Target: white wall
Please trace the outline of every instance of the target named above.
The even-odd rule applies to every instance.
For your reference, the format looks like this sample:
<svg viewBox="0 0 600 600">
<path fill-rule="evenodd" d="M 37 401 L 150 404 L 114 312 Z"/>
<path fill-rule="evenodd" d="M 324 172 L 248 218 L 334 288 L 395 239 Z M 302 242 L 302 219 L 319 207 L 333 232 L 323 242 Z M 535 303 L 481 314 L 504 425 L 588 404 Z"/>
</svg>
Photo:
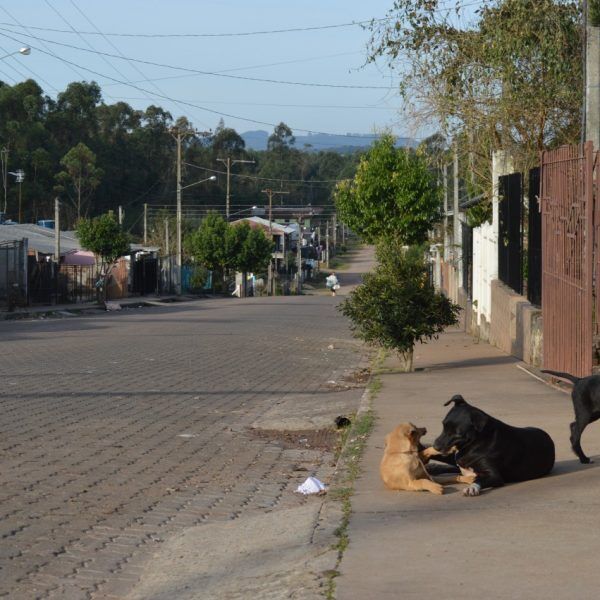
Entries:
<svg viewBox="0 0 600 600">
<path fill-rule="evenodd" d="M 476 316 L 476 324 L 481 326 L 481 315 L 489 324 L 491 317 L 491 281 L 497 278 L 498 263 L 497 258 L 497 236 L 493 224 L 486 223 L 481 226 L 473 229 L 473 298 L 472 309 Z"/>
<path fill-rule="evenodd" d="M 473 229 L 473 311 L 476 315 L 476 324 L 481 326 L 483 316 L 489 325 L 491 318 L 491 282 L 498 278 L 498 248 L 499 212 L 498 176 L 513 173 L 513 162 L 510 156 L 501 150 L 493 153 L 492 162 L 493 191 L 492 200 L 492 223 L 485 223 L 481 226 Z"/>
</svg>

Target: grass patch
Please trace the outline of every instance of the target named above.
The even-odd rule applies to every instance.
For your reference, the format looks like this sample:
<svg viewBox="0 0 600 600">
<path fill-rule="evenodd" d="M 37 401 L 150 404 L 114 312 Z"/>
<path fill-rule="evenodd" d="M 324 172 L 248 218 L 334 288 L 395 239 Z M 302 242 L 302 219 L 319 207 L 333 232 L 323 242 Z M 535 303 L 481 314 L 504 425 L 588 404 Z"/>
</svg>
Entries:
<svg viewBox="0 0 600 600">
<path fill-rule="evenodd" d="M 349 544 L 348 527 L 352 510 L 351 499 L 354 492 L 354 484 L 361 471 L 360 461 L 369 436 L 374 426 L 375 419 L 374 412 L 370 408 L 357 416 L 353 422 L 353 426 L 344 433 L 344 438 L 339 456 L 340 463 L 343 467 L 343 473 L 336 483 L 336 487 L 330 490 L 328 495 L 332 500 L 341 502 L 342 512 L 342 520 L 335 532 L 337 541 L 333 547 L 339 553 L 335 569 L 327 573 L 327 579 L 325 589 L 325 597 L 329 600 L 335 600 L 336 578 L 339 574 L 338 568 L 344 553 Z M 386 355 L 385 351 L 380 351 L 373 360 L 372 372 L 373 374 L 367 388 L 369 403 L 374 400 L 381 388 L 381 382 L 379 377 L 380 369 Z"/>
</svg>

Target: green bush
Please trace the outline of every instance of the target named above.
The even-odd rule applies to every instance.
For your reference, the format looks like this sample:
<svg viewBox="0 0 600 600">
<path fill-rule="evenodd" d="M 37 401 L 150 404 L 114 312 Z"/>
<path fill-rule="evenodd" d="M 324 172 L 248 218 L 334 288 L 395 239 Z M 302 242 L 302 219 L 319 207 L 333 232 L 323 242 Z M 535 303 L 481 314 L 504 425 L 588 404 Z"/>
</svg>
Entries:
<svg viewBox="0 0 600 600">
<path fill-rule="evenodd" d="M 353 334 L 371 345 L 396 350 L 405 362 L 405 370 L 412 370 L 412 354 L 415 343 L 435 338 L 447 327 L 457 323 L 460 307 L 441 294 L 437 293 L 429 280 L 427 267 L 420 247 L 401 248 L 398 243 L 388 243 L 379 245 L 377 254 L 379 263 L 374 272 L 365 275 L 363 281 L 340 306 L 342 313 L 350 319 Z"/>
</svg>

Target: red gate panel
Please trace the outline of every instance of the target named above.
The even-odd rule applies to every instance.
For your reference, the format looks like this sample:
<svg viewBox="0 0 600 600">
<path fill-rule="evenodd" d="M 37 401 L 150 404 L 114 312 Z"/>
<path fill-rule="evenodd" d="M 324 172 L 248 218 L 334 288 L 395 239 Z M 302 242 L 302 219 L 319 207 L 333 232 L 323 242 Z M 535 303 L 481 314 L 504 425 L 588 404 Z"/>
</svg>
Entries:
<svg viewBox="0 0 600 600">
<path fill-rule="evenodd" d="M 586 376 L 592 373 L 592 314 L 593 244 L 593 177 L 594 155 L 592 142 L 588 142 L 582 146 L 567 146 L 542 153 L 541 182 L 542 238 L 542 292 L 544 368 L 567 372 L 577 376 Z"/>
</svg>

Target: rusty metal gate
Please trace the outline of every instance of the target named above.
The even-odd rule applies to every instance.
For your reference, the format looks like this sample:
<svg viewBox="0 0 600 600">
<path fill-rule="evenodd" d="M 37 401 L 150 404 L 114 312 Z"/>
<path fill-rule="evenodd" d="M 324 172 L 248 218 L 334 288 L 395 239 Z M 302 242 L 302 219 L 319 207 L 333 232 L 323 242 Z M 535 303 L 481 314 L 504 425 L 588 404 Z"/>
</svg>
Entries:
<svg viewBox="0 0 600 600">
<path fill-rule="evenodd" d="M 593 343 L 593 307 L 594 197 L 593 179 L 595 154 L 591 141 L 583 145 L 563 147 L 542 153 L 541 177 L 542 257 L 543 362 L 545 368 L 570 373 L 576 376 L 586 376 L 592 373 Z"/>
</svg>

